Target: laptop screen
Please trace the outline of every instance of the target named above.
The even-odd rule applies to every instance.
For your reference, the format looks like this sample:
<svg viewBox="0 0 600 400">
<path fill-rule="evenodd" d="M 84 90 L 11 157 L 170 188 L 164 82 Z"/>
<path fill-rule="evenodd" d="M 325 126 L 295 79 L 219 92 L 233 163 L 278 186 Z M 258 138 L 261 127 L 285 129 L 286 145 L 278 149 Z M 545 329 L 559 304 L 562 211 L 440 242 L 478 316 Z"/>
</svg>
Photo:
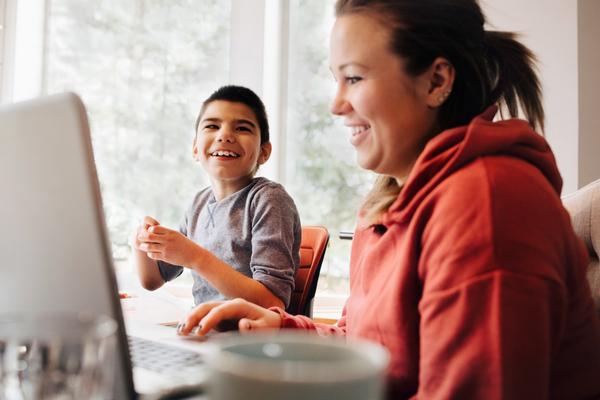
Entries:
<svg viewBox="0 0 600 400">
<path fill-rule="evenodd" d="M 121 399 L 134 398 L 130 364 L 115 278 L 103 214 L 86 113 L 82 102 L 75 94 L 66 93 L 0 107 L 0 178 L 1 190 L 0 219 L 2 226 L 0 249 L 2 255 L 0 289 L 0 313 L 88 312 L 110 316 L 119 323 L 119 351 L 115 398 Z"/>
</svg>

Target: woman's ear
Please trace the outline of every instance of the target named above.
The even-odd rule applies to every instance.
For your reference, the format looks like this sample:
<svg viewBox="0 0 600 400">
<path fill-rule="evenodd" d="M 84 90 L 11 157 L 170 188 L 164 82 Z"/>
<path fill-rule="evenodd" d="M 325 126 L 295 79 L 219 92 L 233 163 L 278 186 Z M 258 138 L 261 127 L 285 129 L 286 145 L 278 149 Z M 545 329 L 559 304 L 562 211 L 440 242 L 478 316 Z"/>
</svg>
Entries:
<svg viewBox="0 0 600 400">
<path fill-rule="evenodd" d="M 272 146 L 270 142 L 267 142 L 261 145 L 260 154 L 257 161 L 258 165 L 261 165 L 265 163 L 269 158 L 272 150 Z"/>
<path fill-rule="evenodd" d="M 452 64 L 446 59 L 442 57 L 438 57 L 433 62 L 427 71 L 425 72 L 429 88 L 426 97 L 426 102 L 429 108 L 433 109 L 442 106 L 452 92 L 456 72 Z"/>
</svg>

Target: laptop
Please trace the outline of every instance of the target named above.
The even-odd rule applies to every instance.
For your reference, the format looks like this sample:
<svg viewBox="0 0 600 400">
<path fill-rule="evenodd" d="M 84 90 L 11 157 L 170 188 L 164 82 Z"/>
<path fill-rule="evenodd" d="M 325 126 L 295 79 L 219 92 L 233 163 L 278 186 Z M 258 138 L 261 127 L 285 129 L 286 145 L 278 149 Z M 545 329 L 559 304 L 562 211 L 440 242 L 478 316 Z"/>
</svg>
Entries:
<svg viewBox="0 0 600 400">
<path fill-rule="evenodd" d="M 0 224 L 1 228 L 0 251 L 2 258 L 0 265 L 0 313 L 89 312 L 111 316 L 118 324 L 115 399 L 135 399 L 138 394 L 185 387 L 203 383 L 202 355 L 207 349 L 200 343 L 192 343 L 176 336 L 174 328 L 133 322 L 125 327 L 104 219 L 86 112 L 82 101 L 74 93 L 64 93 L 0 107 Z M 136 366 L 132 365 L 127 333 L 137 346 L 145 347 L 141 353 L 132 353 Z M 142 352 L 150 356 L 151 363 L 144 365 Z M 161 360 L 151 352 L 157 349 L 163 354 Z"/>
</svg>

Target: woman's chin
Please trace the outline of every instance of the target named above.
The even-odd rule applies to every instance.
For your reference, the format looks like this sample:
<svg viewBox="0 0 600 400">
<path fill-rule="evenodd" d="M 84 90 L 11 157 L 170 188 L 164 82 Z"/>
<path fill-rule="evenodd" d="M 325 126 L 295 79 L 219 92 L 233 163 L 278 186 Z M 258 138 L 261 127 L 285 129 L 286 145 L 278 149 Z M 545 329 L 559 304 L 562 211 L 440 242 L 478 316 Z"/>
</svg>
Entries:
<svg viewBox="0 0 600 400">
<path fill-rule="evenodd" d="M 367 170 L 373 171 L 374 172 L 378 172 L 376 169 L 378 165 L 374 157 L 366 155 L 362 155 L 358 152 L 356 156 L 356 161 L 360 168 Z"/>
</svg>

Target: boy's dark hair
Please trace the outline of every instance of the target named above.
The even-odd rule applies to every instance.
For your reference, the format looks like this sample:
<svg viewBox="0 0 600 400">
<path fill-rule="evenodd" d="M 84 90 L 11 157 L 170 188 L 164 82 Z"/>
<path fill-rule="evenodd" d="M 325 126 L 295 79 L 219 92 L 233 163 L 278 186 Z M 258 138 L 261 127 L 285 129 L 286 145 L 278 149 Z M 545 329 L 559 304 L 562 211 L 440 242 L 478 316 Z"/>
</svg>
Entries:
<svg viewBox="0 0 600 400">
<path fill-rule="evenodd" d="M 262 101 L 258 95 L 250 89 L 241 86 L 231 85 L 228 85 L 221 87 L 214 92 L 203 102 L 195 124 L 195 131 L 197 132 L 200 121 L 208 105 L 214 101 L 220 100 L 238 103 L 241 103 L 249 107 L 254 113 L 258 123 L 260 130 L 261 145 L 269 142 L 269 128 L 266 110 Z"/>
</svg>

